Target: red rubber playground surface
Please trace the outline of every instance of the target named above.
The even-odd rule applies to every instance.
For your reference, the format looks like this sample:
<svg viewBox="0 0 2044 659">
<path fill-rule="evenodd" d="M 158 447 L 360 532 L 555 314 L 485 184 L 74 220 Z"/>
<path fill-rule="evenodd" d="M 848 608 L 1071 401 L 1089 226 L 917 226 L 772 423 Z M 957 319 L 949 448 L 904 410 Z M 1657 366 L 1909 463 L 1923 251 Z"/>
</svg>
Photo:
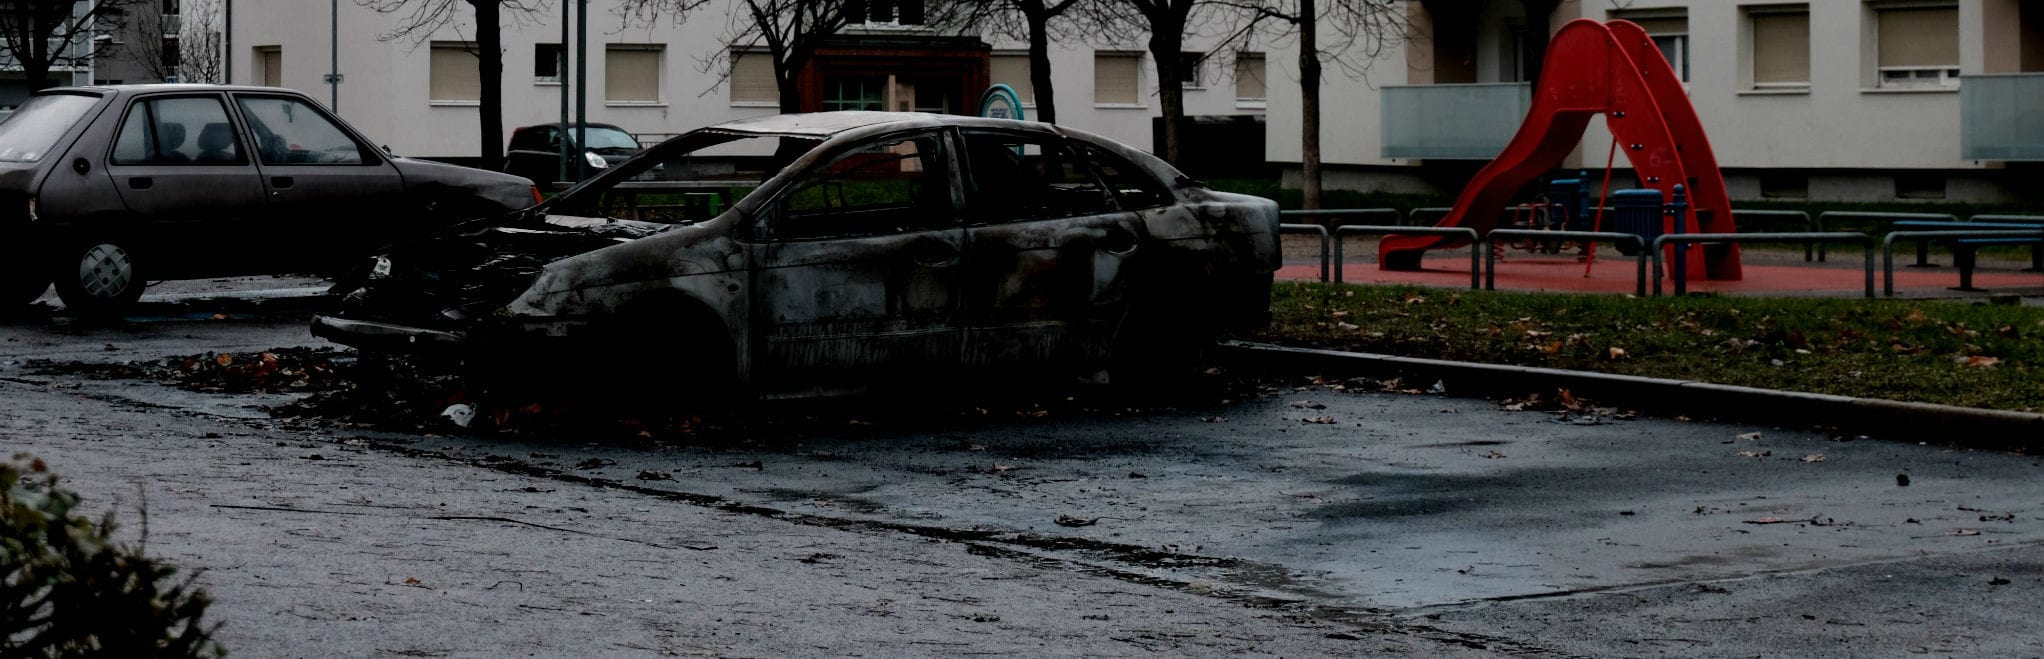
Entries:
<svg viewBox="0 0 2044 659">
<path fill-rule="evenodd" d="M 1806 265 L 1801 261 L 1757 262 L 1749 257 L 1743 266 L 1744 279 L 1736 281 L 1691 280 L 1688 291 L 1741 295 L 1795 295 L 1864 296 L 1866 274 L 1857 253 L 1844 258 L 1834 253 L 1830 262 Z M 1511 253 L 1497 263 L 1495 286 L 1498 290 L 1625 293 L 1635 292 L 1636 264 L 1631 257 L 1599 257 L 1589 271 L 1574 255 L 1554 256 Z M 1375 262 L 1350 261 L 1341 274 L 1343 282 L 1359 284 L 1405 284 L 1466 289 L 1470 284 L 1470 265 L 1466 250 L 1458 249 L 1429 254 L 1419 271 L 1381 271 Z M 1913 258 L 1898 254 L 1894 275 L 1896 295 L 1913 297 L 1958 295 L 1959 272 L 1948 263 L 1943 267 L 1923 268 L 1905 267 Z M 1974 287 L 2000 293 L 2035 294 L 2044 287 L 2044 273 L 2017 271 L 2026 263 L 1985 267 L 1974 272 Z M 1276 274 L 1279 280 L 1319 280 L 1320 262 L 1293 258 Z M 1878 260 L 1875 272 L 1875 294 L 1881 294 L 1882 276 Z M 1664 278 L 1662 289 L 1665 294 L 1673 291 L 1673 282 Z M 1647 272 L 1648 291 L 1652 291 L 1652 271 Z"/>
</svg>

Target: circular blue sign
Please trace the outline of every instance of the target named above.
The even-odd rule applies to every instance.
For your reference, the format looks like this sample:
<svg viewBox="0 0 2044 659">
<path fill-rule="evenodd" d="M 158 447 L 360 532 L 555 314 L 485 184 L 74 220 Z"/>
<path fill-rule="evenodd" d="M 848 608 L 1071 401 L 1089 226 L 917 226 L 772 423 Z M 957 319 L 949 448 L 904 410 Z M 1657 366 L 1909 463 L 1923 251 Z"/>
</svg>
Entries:
<svg viewBox="0 0 2044 659">
<path fill-rule="evenodd" d="M 1025 114 L 1018 94 L 1007 84 L 993 84 L 983 95 L 980 101 L 981 117 L 1020 120 L 1025 120 Z"/>
</svg>

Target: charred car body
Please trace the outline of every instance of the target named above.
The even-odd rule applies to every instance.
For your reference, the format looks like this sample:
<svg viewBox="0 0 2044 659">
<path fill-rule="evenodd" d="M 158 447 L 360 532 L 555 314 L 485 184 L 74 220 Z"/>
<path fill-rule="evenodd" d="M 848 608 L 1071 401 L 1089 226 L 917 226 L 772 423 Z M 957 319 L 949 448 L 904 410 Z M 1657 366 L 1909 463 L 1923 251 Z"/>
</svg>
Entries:
<svg viewBox="0 0 2044 659">
<path fill-rule="evenodd" d="M 1210 191 L 1148 154 L 1073 129 L 1026 122 L 906 113 L 838 112 L 741 120 L 686 133 L 513 218 L 470 224 L 378 257 L 335 287 L 345 295 L 341 314 L 314 319 L 313 333 L 367 350 L 450 352 L 529 367 L 575 360 L 626 360 L 658 379 L 686 380 L 768 399 L 862 390 L 879 379 L 965 369 L 999 373 L 1057 368 L 1121 379 L 1192 364 L 1217 330 L 1267 322 L 1271 276 L 1278 266 L 1276 203 L 1265 199 Z"/>
<path fill-rule="evenodd" d="M 8 251 L 0 266 L 0 304 L 19 305 L 36 299 L 54 281 L 67 307 L 89 313 L 114 311 L 138 298 L 149 279 L 334 271 L 409 233 L 416 236 L 461 220 L 526 208 L 539 200 L 528 181 L 504 174 L 390 156 L 303 95 L 286 89 L 204 85 L 137 85 L 48 89 L 38 93 L 0 124 L 0 242 Z"/>
</svg>

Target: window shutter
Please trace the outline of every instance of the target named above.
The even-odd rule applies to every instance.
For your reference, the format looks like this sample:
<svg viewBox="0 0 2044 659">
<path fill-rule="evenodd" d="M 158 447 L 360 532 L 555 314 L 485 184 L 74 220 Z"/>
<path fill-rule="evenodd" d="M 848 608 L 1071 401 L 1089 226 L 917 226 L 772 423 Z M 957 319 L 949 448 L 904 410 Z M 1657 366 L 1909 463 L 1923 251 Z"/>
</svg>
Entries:
<svg viewBox="0 0 2044 659">
<path fill-rule="evenodd" d="M 611 47 L 606 50 L 605 74 L 606 100 L 616 102 L 656 102 L 660 100 L 659 89 L 660 51 L 656 49 Z"/>
<path fill-rule="evenodd" d="M 1118 104 L 1133 105 L 1139 102 L 1139 66 L 1141 59 L 1139 55 L 1128 53 L 1095 53 L 1094 103 L 1099 104 Z"/>
<path fill-rule="evenodd" d="M 277 87 L 282 87 L 282 56 L 280 48 L 269 48 L 263 50 L 259 53 L 262 66 L 261 72 L 262 78 L 260 84 L 264 86 Z"/>
<path fill-rule="evenodd" d="M 1882 9 L 1877 12 L 1878 30 L 1877 36 L 1878 62 L 1880 67 L 1955 67 L 1959 64 L 1958 11 L 1956 7 Z"/>
<path fill-rule="evenodd" d="M 477 58 L 468 52 L 464 44 L 433 43 L 430 48 L 429 99 L 436 101 L 480 101 L 480 77 Z"/>
<path fill-rule="evenodd" d="M 755 52 L 734 52 L 730 80 L 731 103 L 779 103 L 778 85 L 774 73 L 771 53 Z"/>
<path fill-rule="evenodd" d="M 1752 19 L 1754 82 L 1759 83 L 1809 83 L 1810 76 L 1809 13 L 1754 14 Z"/>
<path fill-rule="evenodd" d="M 1033 88 L 1030 73 L 1028 55 L 998 54 L 990 58 L 990 83 L 1008 84 L 1017 94 L 1023 102 L 1033 102 Z"/>
<path fill-rule="evenodd" d="M 1237 100 L 1263 100 L 1266 96 L 1265 67 L 1265 56 L 1260 53 L 1242 53 L 1237 56 L 1234 76 Z"/>
</svg>

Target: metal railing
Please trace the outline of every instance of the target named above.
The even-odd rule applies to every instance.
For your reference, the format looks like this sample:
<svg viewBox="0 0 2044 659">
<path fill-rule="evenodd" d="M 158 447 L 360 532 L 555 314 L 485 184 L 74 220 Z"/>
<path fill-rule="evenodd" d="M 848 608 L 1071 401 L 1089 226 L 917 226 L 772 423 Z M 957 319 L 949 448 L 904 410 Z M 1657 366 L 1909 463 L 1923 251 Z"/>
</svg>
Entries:
<svg viewBox="0 0 2044 659">
<path fill-rule="evenodd" d="M 1826 227 L 1835 227 L 1835 221 L 1866 220 L 1891 222 L 1915 220 L 1920 221 L 1940 221 L 1957 222 L 1958 218 L 1951 214 L 1928 213 L 1884 212 L 1839 211 L 1828 211 L 1818 214 L 1815 230 L 1821 232 Z M 1827 245 L 1820 243 L 1817 247 L 1817 261 L 1826 261 Z M 1927 265 L 1927 252 L 1920 252 L 1918 266 Z"/>
<path fill-rule="evenodd" d="M 1407 214 L 1406 223 L 1421 226 L 1437 222 L 1453 212 L 1454 208 L 1449 207 L 1421 207 L 1411 209 Z"/>
<path fill-rule="evenodd" d="M 1280 235 L 1288 233 L 1313 233 L 1318 235 L 1320 242 L 1320 281 L 1325 282 L 1329 281 L 1329 271 L 1330 259 L 1329 255 L 1330 241 L 1330 234 L 1326 227 L 1318 224 L 1296 224 L 1286 223 L 1280 225 Z"/>
<path fill-rule="evenodd" d="M 1968 217 L 1969 222 L 2039 226 L 2044 226 L 2044 216 L 2004 215 L 1985 214 Z M 2032 257 L 2031 267 L 2025 271 L 2044 271 L 2044 244 L 2032 245 L 2031 253 Z"/>
<path fill-rule="evenodd" d="M 1986 229 L 1903 231 L 1890 232 L 1882 240 L 1884 296 L 1894 296 L 1893 271 L 1893 243 L 1899 240 L 1912 240 L 1921 245 L 1938 240 L 1951 240 L 1971 238 L 2001 238 L 2008 237 L 2044 239 L 2044 228 L 2034 229 Z M 1960 290 L 1975 290 L 1971 284 L 1972 267 L 1968 264 L 1962 264 Z M 1871 297 L 1871 263 L 1869 269 L 1869 297 Z"/>
<path fill-rule="evenodd" d="M 1653 295 L 1661 294 L 1664 272 L 1662 264 L 1664 248 L 1670 245 L 1677 246 L 1676 271 L 1670 274 L 1674 280 L 1674 295 L 1686 294 L 1686 260 L 1680 252 L 1686 252 L 1686 245 L 1703 244 L 1763 242 L 1782 243 L 1814 243 L 1822 245 L 1844 242 L 1858 242 L 1864 247 L 1865 297 L 1874 298 L 1874 239 L 1864 234 L 1853 232 L 1786 232 L 1776 233 L 1726 234 L 1722 233 L 1700 234 L 1665 234 L 1653 239 L 1651 246 L 1653 265 Z"/>
<path fill-rule="evenodd" d="M 1476 230 L 1466 227 L 1419 227 L 1368 225 L 1344 225 L 1336 228 L 1334 232 L 1334 283 L 1343 283 L 1344 253 L 1342 237 L 1349 235 L 1439 235 L 1459 237 L 1470 241 L 1471 289 L 1480 288 L 1482 273 L 1481 250 L 1484 244 Z"/>
<path fill-rule="evenodd" d="M 1637 234 L 1617 232 L 1525 230 L 1521 229 L 1494 229 L 1485 237 L 1484 290 L 1494 290 L 1496 261 L 1496 250 L 1492 245 L 1500 238 L 1532 238 L 1565 239 L 1584 241 L 1609 241 L 1615 244 L 1630 242 L 1637 249 L 1636 264 L 1636 292 L 1643 297 L 1646 293 L 1647 269 L 1650 257 L 1644 248 L 1644 240 Z"/>
<path fill-rule="evenodd" d="M 1806 211 L 1786 210 L 1758 210 L 1732 209 L 1735 225 L 1742 223 L 1744 219 L 1765 220 L 1800 221 L 1804 232 L 1817 232 L 1823 229 Z M 1809 262 L 1814 260 L 1816 245 L 1805 244 L 1805 261 Z"/>
<path fill-rule="evenodd" d="M 1373 219 L 1377 220 L 1374 224 L 1405 224 L 1405 215 L 1395 209 L 1387 208 L 1370 208 L 1362 209 L 1284 210 L 1279 214 L 1287 221 L 1297 221 L 1303 219 L 1332 219 L 1338 226 L 1348 220 L 1354 220 L 1364 224 L 1370 224 Z M 1381 220 L 1388 218 L 1388 223 Z"/>
</svg>

